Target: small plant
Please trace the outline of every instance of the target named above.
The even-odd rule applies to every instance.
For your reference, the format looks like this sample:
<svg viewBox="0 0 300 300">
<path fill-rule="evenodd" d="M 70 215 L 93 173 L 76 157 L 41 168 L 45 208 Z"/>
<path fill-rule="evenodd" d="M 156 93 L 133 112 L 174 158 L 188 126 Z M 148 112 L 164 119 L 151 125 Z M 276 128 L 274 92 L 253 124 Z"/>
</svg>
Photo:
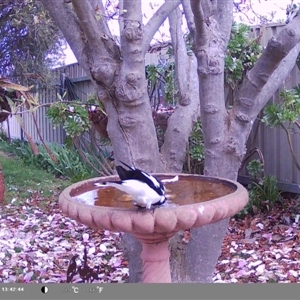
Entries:
<svg viewBox="0 0 300 300">
<path fill-rule="evenodd" d="M 204 158 L 204 148 L 203 135 L 201 122 L 199 119 L 195 124 L 189 138 L 189 143 L 190 145 L 189 152 L 193 160 L 197 160 L 198 162 L 202 162 Z"/>
<path fill-rule="evenodd" d="M 263 174 L 263 165 L 260 160 L 256 159 L 254 159 L 248 163 L 247 170 L 249 175 L 253 180 L 253 181 L 257 183 L 261 182 L 261 174 Z"/>
<path fill-rule="evenodd" d="M 67 283 L 71 283 L 74 277 L 74 276 L 79 275 L 80 278 L 82 283 L 91 283 L 95 280 L 99 280 L 100 270 L 100 266 L 92 267 L 92 268 L 88 265 L 87 248 L 88 247 L 84 246 L 84 253 L 83 258 L 84 259 L 80 260 L 80 264 L 78 267 L 76 261 L 79 257 L 79 255 L 76 255 L 71 258 L 67 271 Z"/>
<path fill-rule="evenodd" d="M 260 212 L 270 211 L 274 206 L 277 201 L 282 199 L 281 194 L 277 186 L 277 180 L 275 176 L 269 175 L 261 177 L 261 174 L 263 174 L 263 164 L 257 159 L 250 161 L 247 166 L 247 170 L 250 177 L 253 181 L 248 185 L 249 197 L 249 201 L 245 208 L 238 214 L 238 217 L 243 217 L 249 213 L 254 214 Z"/>
<path fill-rule="evenodd" d="M 279 103 L 271 103 L 266 106 L 264 110 L 264 115 L 261 121 L 271 128 L 277 127 L 281 128 L 285 131 L 287 138 L 288 144 L 292 155 L 293 161 L 298 170 L 300 171 L 300 164 L 298 161 L 296 152 L 293 145 L 291 134 L 295 133 L 296 129 L 300 130 L 300 124 L 298 120 L 300 113 L 300 85 L 299 85 L 291 89 L 282 91 L 280 94 L 280 99 L 283 100 Z"/>
<path fill-rule="evenodd" d="M 80 157 L 77 151 L 74 147 L 68 147 L 64 145 L 52 144 L 51 143 L 50 148 L 52 152 L 58 160 L 58 164 L 54 163 L 46 151 L 40 151 L 38 156 L 39 160 L 38 164 L 44 169 L 51 173 L 64 176 L 70 179 L 74 182 L 90 178 L 94 175 L 84 162 L 82 162 Z"/>
<path fill-rule="evenodd" d="M 163 93 L 164 102 L 169 104 L 173 106 L 177 103 L 178 97 L 178 90 L 175 78 L 175 65 L 171 58 L 171 54 L 169 59 L 164 62 L 157 65 L 151 64 L 146 67 L 146 75 L 148 82 L 148 91 L 151 103 L 156 107 L 154 99 L 157 95 L 156 94 L 159 89 Z"/>
<path fill-rule="evenodd" d="M 67 136 L 73 139 L 81 135 L 90 129 L 90 125 L 88 115 L 88 111 L 87 106 L 80 101 L 73 101 L 72 105 L 64 102 L 58 102 L 51 104 L 46 113 L 46 115 L 55 126 L 62 125 L 66 132 Z"/>
<path fill-rule="evenodd" d="M 184 171 L 185 171 L 191 174 L 193 173 L 197 174 L 201 174 L 202 172 L 203 167 L 204 163 L 204 145 L 202 127 L 201 120 L 199 119 L 194 125 L 193 129 L 189 137 L 188 149 L 187 154 L 186 161 L 184 167 Z"/>
<path fill-rule="evenodd" d="M 0 141 L 7 141 L 8 139 L 8 137 L 6 131 L 3 126 L 3 123 L 0 123 Z"/>
<path fill-rule="evenodd" d="M 79 259 L 79 255 L 77 254 L 73 256 L 70 260 L 70 262 L 67 271 L 67 283 L 71 283 L 73 279 L 76 275 L 80 277 L 82 283 L 91 283 L 95 280 L 99 280 L 100 270 L 100 265 L 94 266 L 93 264 L 91 268 L 88 264 L 88 250 L 87 250 L 89 234 L 83 234 L 83 242 L 84 248 L 83 255 L 82 259 Z M 80 264 L 76 262 L 79 260 Z"/>
<path fill-rule="evenodd" d="M 254 186 L 253 190 L 255 191 L 254 196 L 255 196 L 260 199 L 260 204 L 259 202 L 258 206 L 261 211 L 266 210 L 268 211 L 275 205 L 276 201 L 281 200 L 281 194 L 277 186 L 277 181 L 276 177 L 271 175 L 268 175 L 263 178 L 262 184 L 254 183 Z"/>
</svg>

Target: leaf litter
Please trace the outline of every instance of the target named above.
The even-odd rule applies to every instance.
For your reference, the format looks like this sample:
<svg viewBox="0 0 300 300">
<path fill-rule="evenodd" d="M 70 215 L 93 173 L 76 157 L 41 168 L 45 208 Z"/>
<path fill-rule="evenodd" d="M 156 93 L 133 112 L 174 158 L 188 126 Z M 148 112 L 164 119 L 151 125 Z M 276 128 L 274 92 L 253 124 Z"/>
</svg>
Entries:
<svg viewBox="0 0 300 300">
<path fill-rule="evenodd" d="M 294 283 L 300 282 L 300 224 L 299 220 L 300 212 L 300 203 L 299 199 L 286 199 L 284 208 L 279 204 L 275 206 L 271 211 L 264 213 L 260 213 L 253 216 L 248 215 L 243 219 L 231 219 L 228 227 L 228 231 L 222 246 L 222 252 L 217 265 L 213 281 L 223 283 L 266 283 L 271 282 Z"/>
<path fill-rule="evenodd" d="M 97 283 L 110 282 L 128 282 L 128 262 L 124 259 L 120 244 L 122 234 L 105 231 L 95 231 L 63 215 L 58 206 L 57 202 L 49 201 L 40 209 L 38 205 L 40 198 L 33 198 L 22 205 L 15 205 L 13 200 L 10 204 L 0 206 L 0 282 L 7 283 L 55 283 L 78 282 L 93 282 Z"/>
<path fill-rule="evenodd" d="M 73 220 L 62 214 L 57 203 L 50 200 L 46 202 L 44 198 L 32 195 L 32 198 L 21 205 L 15 205 L 15 198 L 8 204 L 0 207 L 0 282 L 7 283 L 64 283 L 69 282 L 120 283 L 128 282 L 129 269 L 128 262 L 124 259 L 121 244 L 122 233 L 114 233 L 107 230 L 93 230 Z M 213 279 L 214 283 L 254 283 L 277 282 L 300 282 L 300 205 L 299 200 L 287 200 L 288 204 L 284 209 L 277 207 L 267 213 L 253 216 L 247 216 L 243 219 L 232 218 L 229 223 L 228 232 L 223 242 L 221 254 L 218 261 Z M 43 209 L 38 206 L 40 201 L 44 201 Z"/>
</svg>

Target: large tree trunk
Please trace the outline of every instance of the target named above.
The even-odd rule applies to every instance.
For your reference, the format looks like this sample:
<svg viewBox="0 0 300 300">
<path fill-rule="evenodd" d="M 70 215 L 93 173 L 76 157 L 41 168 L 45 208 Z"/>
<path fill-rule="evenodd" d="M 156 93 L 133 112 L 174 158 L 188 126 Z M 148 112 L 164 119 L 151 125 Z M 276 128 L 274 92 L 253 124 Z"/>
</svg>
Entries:
<svg viewBox="0 0 300 300">
<path fill-rule="evenodd" d="M 193 125 L 199 115 L 199 94 L 195 56 L 188 57 L 182 34 L 179 30 L 181 19 L 181 15 L 177 9 L 170 14 L 169 19 L 171 26 L 171 33 L 174 50 L 175 48 L 176 77 L 180 95 L 180 99 L 175 111 L 168 121 L 168 126 L 165 136 L 165 141 L 162 147 L 161 152 L 168 172 L 181 172 L 186 150 L 187 140 Z M 190 242 L 187 244 L 182 241 L 183 232 L 180 232 L 171 239 L 169 246 L 171 255 L 170 260 L 172 282 L 211 282 L 215 267 L 221 251 L 221 247 L 227 228 L 228 220 L 224 220 L 215 224 L 208 225 L 202 228 L 191 230 L 191 235 Z M 140 259 L 141 244 L 130 235 L 125 235 L 125 253 L 129 259 L 130 273 L 130 282 L 140 282 L 142 263 Z M 215 172 L 219 171 L 220 162 L 218 159 L 214 168 Z M 222 74 L 219 80 L 223 80 Z M 222 90 L 222 82 L 220 88 Z"/>
<path fill-rule="evenodd" d="M 144 26 L 142 22 L 141 1 L 134 1 L 124 0 L 121 24 L 121 45 L 117 44 L 110 31 L 108 26 L 102 1 L 98 0 L 83 1 L 71 0 L 72 7 L 63 0 L 42 0 L 43 4 L 47 9 L 62 31 L 79 62 L 90 78 L 97 92 L 100 101 L 104 104 L 108 118 L 108 132 L 114 151 L 114 156 L 117 162 L 121 160 L 151 172 L 160 171 L 162 167 L 153 119 L 147 89 L 147 84 L 145 74 L 145 63 L 144 58 L 150 42 L 157 29 L 169 14 L 181 1 L 176 0 L 162 6 L 154 17 Z"/>
</svg>

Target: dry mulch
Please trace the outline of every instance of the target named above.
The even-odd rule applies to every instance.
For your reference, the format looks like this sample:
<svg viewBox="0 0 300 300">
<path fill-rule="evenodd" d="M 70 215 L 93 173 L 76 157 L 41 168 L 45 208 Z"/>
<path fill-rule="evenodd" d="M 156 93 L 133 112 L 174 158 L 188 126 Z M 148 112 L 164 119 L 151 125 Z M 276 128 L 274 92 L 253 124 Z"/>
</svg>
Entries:
<svg viewBox="0 0 300 300">
<path fill-rule="evenodd" d="M 253 216 L 247 216 L 242 220 L 238 220 L 232 219 L 229 224 L 228 231 L 223 243 L 221 256 L 216 267 L 216 273 L 213 282 L 249 283 L 281 282 L 286 283 L 291 283 L 300 282 L 300 201 L 295 199 L 286 199 L 284 203 L 286 207 L 283 208 L 280 204 L 276 205 L 271 211 Z"/>
<path fill-rule="evenodd" d="M 10 204 L 0 207 L 0 282 L 53 283 L 67 283 L 67 271 L 73 257 L 77 267 L 86 268 L 93 274 L 99 273 L 97 277 L 93 277 L 93 282 L 126 282 L 128 278 L 128 263 L 123 257 L 120 243 L 121 234 L 104 231 L 94 231 L 62 215 L 57 203 L 46 199 L 41 199 L 39 195 L 34 195 L 22 205 L 14 205 L 15 199 L 13 199 Z M 214 278 L 214 282 L 248 283 L 279 282 L 300 282 L 300 201 L 295 200 L 286 200 L 287 207 L 283 209 L 279 204 L 271 211 L 253 216 L 248 216 L 243 220 L 231 219 L 222 248 L 222 253 L 217 264 Z M 70 275 L 71 282 L 83 282 L 79 271 Z M 86 249 L 87 260 L 84 265 L 84 249 Z M 44 202 L 43 209 L 39 207 L 40 201 Z"/>
<path fill-rule="evenodd" d="M 37 203 L 42 199 L 32 198 L 22 205 L 15 206 L 13 201 L 0 209 L 0 282 L 37 283 L 67 283 L 67 270 L 71 260 L 74 256 L 78 256 L 75 261 L 78 266 L 84 266 L 84 249 L 86 249 L 88 258 L 87 263 L 89 268 L 95 272 L 99 273 L 97 277 L 99 277 L 91 282 L 125 282 L 128 277 L 128 262 L 123 259 L 120 244 L 121 234 L 107 231 L 98 231 L 92 230 L 63 215 L 62 214 L 57 204 L 50 201 L 46 205 L 47 209 L 39 209 Z M 71 277 L 72 282 L 83 282 L 79 273 Z"/>
</svg>

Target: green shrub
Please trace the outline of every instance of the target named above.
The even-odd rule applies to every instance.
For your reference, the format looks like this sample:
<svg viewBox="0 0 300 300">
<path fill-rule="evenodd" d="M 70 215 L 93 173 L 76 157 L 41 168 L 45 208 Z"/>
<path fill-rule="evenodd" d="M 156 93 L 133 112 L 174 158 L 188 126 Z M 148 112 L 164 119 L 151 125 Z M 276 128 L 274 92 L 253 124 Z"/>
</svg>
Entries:
<svg viewBox="0 0 300 300">
<path fill-rule="evenodd" d="M 261 183 L 254 182 L 249 185 L 249 204 L 250 212 L 254 213 L 258 211 L 263 212 L 271 210 L 275 206 L 276 201 L 281 200 L 281 195 L 278 189 L 276 176 L 268 175 L 263 178 Z"/>
<path fill-rule="evenodd" d="M 56 175 L 61 175 L 66 177 L 74 181 L 78 181 L 86 179 L 93 177 L 93 173 L 89 169 L 87 166 L 81 159 L 75 148 L 68 147 L 64 145 L 60 145 L 51 143 L 49 147 L 51 151 L 58 161 L 58 165 L 53 161 L 48 153 L 40 144 L 39 149 L 39 164 L 42 168 L 47 170 L 47 171 Z"/>
<path fill-rule="evenodd" d="M 199 162 L 203 162 L 204 158 L 204 145 L 202 127 L 201 122 L 199 119 L 195 124 L 189 138 L 189 145 L 190 145 L 189 149 L 189 153 L 191 157 L 193 160 L 197 160 Z"/>
<path fill-rule="evenodd" d="M 198 120 L 194 125 L 191 133 L 188 140 L 187 150 L 186 157 L 183 168 L 183 172 L 185 173 L 194 174 L 203 174 L 204 162 L 204 145 L 202 128 L 201 121 L 199 118 Z"/>
<path fill-rule="evenodd" d="M 262 51 L 262 48 L 260 44 L 260 38 L 251 38 L 250 35 L 251 31 L 251 27 L 245 24 L 233 22 L 231 30 L 230 41 L 229 41 L 225 58 L 225 79 L 226 83 L 230 85 L 233 90 L 237 87 L 242 80 L 243 76 L 251 69 L 259 57 Z"/>
<path fill-rule="evenodd" d="M 251 161 L 247 166 L 247 170 L 250 177 L 252 181 L 248 186 L 249 200 L 246 206 L 241 212 L 236 215 L 239 217 L 243 217 L 248 214 L 254 214 L 258 212 L 265 212 L 271 210 L 274 206 L 276 202 L 282 200 L 281 194 L 277 186 L 277 180 L 275 176 L 269 175 L 261 177 L 261 175 L 263 172 L 263 166 L 261 162 L 257 159 Z"/>
<path fill-rule="evenodd" d="M 261 181 L 263 172 L 264 172 L 263 165 L 259 159 L 255 159 L 251 161 L 250 161 L 247 166 L 247 170 L 250 177 L 253 181 L 257 183 Z"/>
<path fill-rule="evenodd" d="M 3 126 L 3 123 L 0 123 L 0 141 L 7 141 L 8 139 L 7 134 Z"/>
<path fill-rule="evenodd" d="M 77 151 L 74 147 L 68 147 L 65 145 L 54 144 L 54 143 L 48 145 L 49 149 L 56 158 L 58 162 L 57 164 L 53 161 L 49 154 L 43 146 L 44 145 L 38 145 L 39 155 L 34 155 L 30 146 L 26 141 L 17 140 L 13 140 L 10 144 L 6 143 L 2 143 L 2 149 L 7 152 L 11 153 L 22 159 L 26 164 L 34 165 L 51 173 L 58 176 L 63 176 L 69 179 L 74 182 L 90 178 L 96 176 L 85 163 L 81 159 Z"/>
</svg>

